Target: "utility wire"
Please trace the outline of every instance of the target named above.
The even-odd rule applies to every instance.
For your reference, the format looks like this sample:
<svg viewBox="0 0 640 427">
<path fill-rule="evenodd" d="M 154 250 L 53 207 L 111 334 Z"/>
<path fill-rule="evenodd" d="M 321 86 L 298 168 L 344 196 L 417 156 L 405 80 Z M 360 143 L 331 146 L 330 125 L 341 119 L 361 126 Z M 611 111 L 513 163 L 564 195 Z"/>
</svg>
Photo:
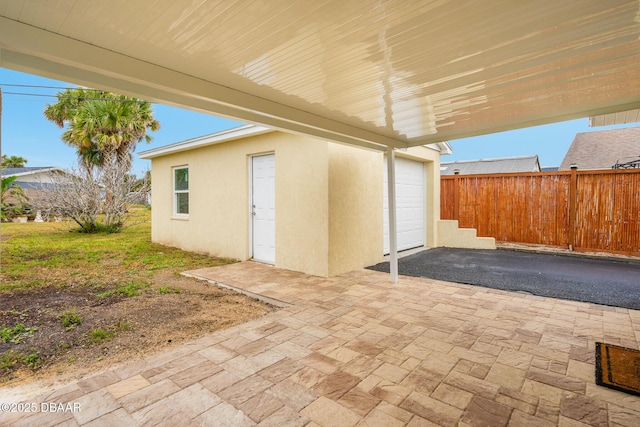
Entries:
<svg viewBox="0 0 640 427">
<path fill-rule="evenodd" d="M 24 96 L 37 97 L 43 97 L 65 99 L 76 99 L 83 98 L 85 97 L 67 96 L 63 96 L 48 94 L 44 94 L 21 92 L 11 92 L 3 91 L 3 94 L 8 95 Z M 94 100 L 98 100 L 120 102 L 135 102 L 142 103 L 157 104 L 154 102 L 137 99 L 128 99 L 101 98 L 87 97 L 86 99 Z M 9 86 L 8 84 L 4 86 Z M 91 89 L 97 91 L 99 90 Z"/>
<path fill-rule="evenodd" d="M 16 95 L 25 96 L 44 97 L 51 97 L 56 98 L 57 96 L 58 95 L 42 94 L 29 93 L 17 92 L 10 92 L 4 91 L 3 93 L 6 95 Z M 70 97 L 64 97 L 67 98 L 72 98 Z"/>
<path fill-rule="evenodd" d="M 33 88 L 57 89 L 71 89 L 69 90 L 76 89 L 81 89 L 91 91 L 101 91 L 101 90 L 89 88 L 77 87 L 50 86 L 42 85 L 15 84 L 5 83 L 0 83 L 0 86 L 12 87 Z"/>
</svg>

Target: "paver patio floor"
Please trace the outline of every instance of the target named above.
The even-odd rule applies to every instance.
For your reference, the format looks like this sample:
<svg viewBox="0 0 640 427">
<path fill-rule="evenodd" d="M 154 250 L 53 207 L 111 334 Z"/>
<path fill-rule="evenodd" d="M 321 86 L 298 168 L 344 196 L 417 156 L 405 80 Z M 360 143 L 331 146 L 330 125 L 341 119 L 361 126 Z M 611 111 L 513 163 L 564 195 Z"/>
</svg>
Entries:
<svg viewBox="0 0 640 427">
<path fill-rule="evenodd" d="M 594 385 L 595 341 L 601 341 L 638 349 L 640 311 L 553 299 L 419 278 L 401 277 L 398 284 L 390 284 L 386 273 L 362 270 L 327 279 L 248 262 L 226 266 L 192 271 L 194 275 L 291 304 L 267 316 L 208 336 L 193 342 L 61 387 L 53 393 L 41 395 L 36 402 L 79 403 L 82 411 L 28 414 L 0 413 L 0 425 L 123 426 L 142 425 L 271 426 L 522 426 L 638 425 L 640 421 L 640 398 Z"/>
</svg>

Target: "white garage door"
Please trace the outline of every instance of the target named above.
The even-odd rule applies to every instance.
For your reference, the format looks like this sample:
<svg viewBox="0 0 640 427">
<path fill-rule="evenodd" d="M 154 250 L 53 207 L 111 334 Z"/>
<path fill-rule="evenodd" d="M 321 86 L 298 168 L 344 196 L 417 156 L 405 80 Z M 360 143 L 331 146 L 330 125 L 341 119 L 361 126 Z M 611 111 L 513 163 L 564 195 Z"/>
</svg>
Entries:
<svg viewBox="0 0 640 427">
<path fill-rule="evenodd" d="M 395 157 L 397 221 L 397 246 L 399 251 L 424 246 L 425 242 L 426 202 L 426 187 L 424 167 L 424 163 Z M 384 197 L 384 254 L 389 253 L 388 195 L 387 186 L 387 170 L 385 157 L 384 170 L 384 185 L 383 189 Z"/>
</svg>

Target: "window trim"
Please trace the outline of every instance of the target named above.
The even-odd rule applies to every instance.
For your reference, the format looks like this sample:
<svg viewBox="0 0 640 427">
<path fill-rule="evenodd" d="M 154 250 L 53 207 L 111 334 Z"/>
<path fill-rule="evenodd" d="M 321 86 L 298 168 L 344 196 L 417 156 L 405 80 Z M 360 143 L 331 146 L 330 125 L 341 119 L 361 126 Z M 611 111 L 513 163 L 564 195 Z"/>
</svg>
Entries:
<svg viewBox="0 0 640 427">
<path fill-rule="evenodd" d="M 172 181 L 173 203 L 173 216 L 182 219 L 186 219 L 189 215 L 190 207 L 190 203 L 187 204 L 187 213 L 178 213 L 178 194 L 188 194 L 190 193 L 188 176 L 189 177 L 189 165 L 183 165 L 181 166 L 176 166 L 172 168 Z M 187 190 L 176 190 L 176 172 L 182 169 L 187 169 Z"/>
</svg>

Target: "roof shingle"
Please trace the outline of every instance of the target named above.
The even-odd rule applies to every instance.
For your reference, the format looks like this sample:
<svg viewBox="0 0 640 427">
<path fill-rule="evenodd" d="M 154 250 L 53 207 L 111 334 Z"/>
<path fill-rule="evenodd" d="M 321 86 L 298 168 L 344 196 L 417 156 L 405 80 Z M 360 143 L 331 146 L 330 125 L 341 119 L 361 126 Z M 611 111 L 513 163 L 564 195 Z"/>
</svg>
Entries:
<svg viewBox="0 0 640 427">
<path fill-rule="evenodd" d="M 618 162 L 627 162 L 640 157 L 640 127 L 631 127 L 627 128 L 578 133 L 575 137 L 564 158 L 558 170 L 570 170 L 570 165 L 573 163 L 577 164 L 578 168 L 583 170 L 598 169 L 610 169 Z"/>
<path fill-rule="evenodd" d="M 537 155 L 530 156 L 508 157 L 503 158 L 485 159 L 465 161 L 445 162 L 441 163 L 441 176 L 454 175 L 454 171 L 458 169 L 461 175 L 478 174 L 504 173 L 527 172 L 540 172 L 539 160 Z"/>
</svg>

